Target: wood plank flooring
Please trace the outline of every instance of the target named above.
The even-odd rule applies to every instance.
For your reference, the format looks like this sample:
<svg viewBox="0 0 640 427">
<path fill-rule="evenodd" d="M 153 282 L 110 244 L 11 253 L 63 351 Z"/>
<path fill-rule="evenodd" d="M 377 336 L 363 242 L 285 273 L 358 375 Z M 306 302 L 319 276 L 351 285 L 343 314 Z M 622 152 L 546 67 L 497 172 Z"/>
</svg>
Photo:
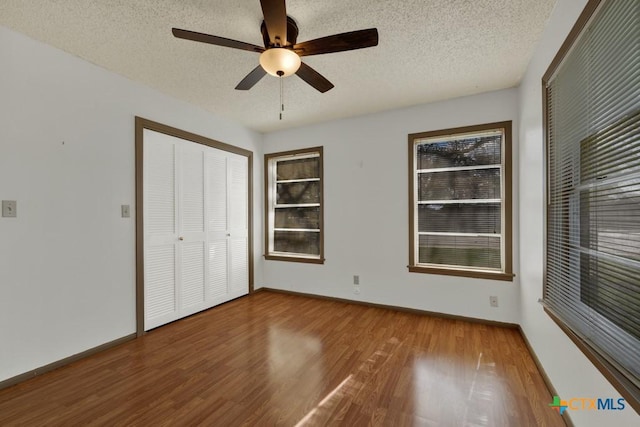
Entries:
<svg viewBox="0 0 640 427">
<path fill-rule="evenodd" d="M 0 392 L 0 425 L 53 426 L 97 425 L 120 426 L 314 426 L 322 425 L 371 426 L 564 426 L 561 417 L 548 406 L 552 399 L 517 330 L 264 291 L 234 301 L 155 330 L 139 338 Z"/>
</svg>

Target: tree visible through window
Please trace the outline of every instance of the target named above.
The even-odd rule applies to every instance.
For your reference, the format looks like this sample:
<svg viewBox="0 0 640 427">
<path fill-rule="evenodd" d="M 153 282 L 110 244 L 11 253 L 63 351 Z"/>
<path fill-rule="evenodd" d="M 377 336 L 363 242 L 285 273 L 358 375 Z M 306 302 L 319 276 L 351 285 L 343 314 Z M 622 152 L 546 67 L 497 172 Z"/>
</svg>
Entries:
<svg viewBox="0 0 640 427">
<path fill-rule="evenodd" d="M 468 275 L 506 279 L 511 279 L 510 232 L 510 196 L 509 168 L 510 122 L 505 122 L 458 129 L 454 129 L 409 135 L 409 145 L 412 176 L 410 182 L 412 202 L 410 225 L 411 230 L 410 271 Z"/>
<path fill-rule="evenodd" d="M 266 258 L 284 260 L 310 262 L 323 262 L 322 205 L 322 147 L 265 155 L 265 173 L 266 227 L 267 232 L 266 245 Z"/>
</svg>

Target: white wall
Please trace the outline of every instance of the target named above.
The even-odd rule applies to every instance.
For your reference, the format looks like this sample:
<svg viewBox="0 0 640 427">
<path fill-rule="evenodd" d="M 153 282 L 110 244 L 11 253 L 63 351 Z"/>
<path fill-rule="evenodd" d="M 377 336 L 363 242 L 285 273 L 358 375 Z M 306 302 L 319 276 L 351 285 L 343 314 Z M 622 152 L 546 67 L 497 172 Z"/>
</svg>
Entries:
<svg viewBox="0 0 640 427">
<path fill-rule="evenodd" d="M 259 213 L 261 204 L 261 135 L 164 95 L 0 26 L 0 196 L 1 200 L 18 200 L 18 219 L 0 218 L 0 381 L 135 332 L 135 220 L 134 116 L 140 116 L 254 151 L 254 199 Z M 261 214 L 255 218 L 257 256 L 262 254 Z M 132 205 L 132 218 L 120 218 L 120 204 Z M 256 281 L 261 282 L 261 265 L 256 264 Z"/>
<path fill-rule="evenodd" d="M 519 89 L 520 133 L 520 235 L 521 247 L 520 251 L 521 325 L 535 351 L 561 398 L 566 399 L 577 397 L 620 397 L 616 391 L 583 354 L 544 312 L 537 300 L 542 296 L 544 228 L 544 150 L 542 128 L 542 77 L 587 2 L 586 0 L 559 0 L 534 55 Z M 570 417 L 578 426 L 625 426 L 640 425 L 640 416 L 628 405 L 624 411 L 570 411 Z"/>
<path fill-rule="evenodd" d="M 408 134 L 425 131 L 508 120 L 513 120 L 514 140 L 514 188 L 517 188 L 517 90 L 512 89 L 468 97 L 284 131 L 266 134 L 264 153 L 316 146 L 324 146 L 325 246 L 326 264 L 320 265 L 275 261 L 264 261 L 264 286 L 273 288 L 398 306 L 491 320 L 519 323 L 519 301 L 518 276 L 514 283 L 408 272 Z M 518 275 L 518 212 L 514 207 L 514 272 Z M 355 274 L 360 275 L 361 295 L 353 294 L 352 279 Z M 499 296 L 499 308 L 489 307 L 489 295 Z M 517 193 L 513 204 L 517 207 Z"/>
</svg>

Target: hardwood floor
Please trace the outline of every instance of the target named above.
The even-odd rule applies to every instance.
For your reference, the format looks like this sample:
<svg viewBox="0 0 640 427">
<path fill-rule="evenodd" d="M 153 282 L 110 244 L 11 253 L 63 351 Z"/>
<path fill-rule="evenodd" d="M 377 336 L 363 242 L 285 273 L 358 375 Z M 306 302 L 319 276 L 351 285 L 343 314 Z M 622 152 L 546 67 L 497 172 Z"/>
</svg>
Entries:
<svg viewBox="0 0 640 427">
<path fill-rule="evenodd" d="M 517 330 L 270 292 L 260 292 L 157 329 L 139 338 L 0 392 L 0 426 L 42 426 L 112 425 L 299 426 L 334 425 L 357 426 L 564 426 L 561 417 L 548 406 L 552 399 Z"/>
</svg>

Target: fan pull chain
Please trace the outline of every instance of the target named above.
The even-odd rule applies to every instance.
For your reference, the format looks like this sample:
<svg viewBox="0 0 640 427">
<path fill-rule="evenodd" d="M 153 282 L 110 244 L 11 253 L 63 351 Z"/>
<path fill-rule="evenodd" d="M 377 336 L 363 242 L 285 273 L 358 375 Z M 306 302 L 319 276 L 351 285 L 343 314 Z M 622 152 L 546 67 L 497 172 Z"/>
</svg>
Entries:
<svg viewBox="0 0 640 427">
<path fill-rule="evenodd" d="M 278 75 L 280 76 L 280 120 L 282 120 L 282 113 L 284 110 L 284 94 L 282 77 L 284 73 L 281 72 L 283 71 L 278 71 Z"/>
</svg>

